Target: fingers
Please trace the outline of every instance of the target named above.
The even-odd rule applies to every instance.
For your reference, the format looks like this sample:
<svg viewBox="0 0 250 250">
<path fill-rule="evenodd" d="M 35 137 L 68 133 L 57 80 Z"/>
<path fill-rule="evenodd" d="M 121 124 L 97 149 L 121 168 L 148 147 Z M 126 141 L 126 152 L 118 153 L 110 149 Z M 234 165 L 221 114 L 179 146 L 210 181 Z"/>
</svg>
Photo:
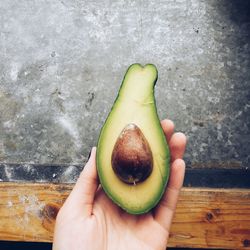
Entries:
<svg viewBox="0 0 250 250">
<path fill-rule="evenodd" d="M 187 140 L 185 135 L 182 133 L 181 133 L 177 132 L 179 133 L 174 133 L 170 139 L 169 144 L 170 151 L 171 155 L 171 162 L 173 162 L 177 159 L 182 159 L 185 151 L 186 145 Z"/>
<path fill-rule="evenodd" d="M 165 135 L 167 141 L 169 144 L 170 139 L 174 132 L 174 127 L 175 127 L 173 122 L 170 120 L 166 119 L 161 121 L 161 125 Z"/>
<path fill-rule="evenodd" d="M 185 171 L 185 162 L 181 159 L 177 159 L 172 163 L 170 176 L 167 188 L 165 193 L 155 210 L 155 220 L 164 228 L 169 232 L 172 220 L 176 207 L 176 206 L 178 199 L 180 190 L 183 184 L 184 177 Z"/>
<path fill-rule="evenodd" d="M 96 190 L 97 190 L 98 186 L 98 180 L 96 166 L 95 157 L 96 159 L 96 148 L 92 148 L 91 154 L 89 159 L 83 170 L 80 175 L 73 189 L 65 203 L 66 203 L 65 206 L 69 208 L 67 209 L 73 210 L 70 212 L 74 213 L 78 213 L 82 216 L 86 217 L 91 215 L 92 213 L 94 199 Z"/>
</svg>

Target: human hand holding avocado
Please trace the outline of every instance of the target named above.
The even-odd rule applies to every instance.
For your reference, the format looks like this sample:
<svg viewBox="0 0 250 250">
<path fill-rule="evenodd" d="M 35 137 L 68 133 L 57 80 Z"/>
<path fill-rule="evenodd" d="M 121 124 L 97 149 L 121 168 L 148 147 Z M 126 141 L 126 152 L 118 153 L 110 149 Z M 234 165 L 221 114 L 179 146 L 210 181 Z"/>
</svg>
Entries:
<svg viewBox="0 0 250 250">
<path fill-rule="evenodd" d="M 157 206 L 148 213 L 140 215 L 132 215 L 127 213 L 109 199 L 100 186 L 96 168 L 96 148 L 92 149 L 91 156 L 71 193 L 58 213 L 54 235 L 53 250 L 96 250 L 121 250 L 125 249 L 138 250 L 161 250 L 166 249 L 171 223 L 174 213 L 180 190 L 183 183 L 185 168 L 185 163 L 182 159 L 185 150 L 186 142 L 186 138 L 184 134 L 180 133 L 174 133 L 174 125 L 172 121 L 168 120 L 163 120 L 161 124 L 169 146 L 171 158 L 170 176 L 166 190 L 161 200 Z"/>
<path fill-rule="evenodd" d="M 154 88 L 158 73 L 156 67 L 150 63 L 144 66 L 137 64 L 133 64 L 127 70 L 118 94 L 111 111 L 103 126 L 99 137 L 97 151 L 93 147 L 91 155 L 74 188 L 58 214 L 55 230 L 53 250 L 66 250 L 70 249 L 79 250 L 103 250 L 120 250 L 127 249 L 158 250 L 166 248 L 171 223 L 181 186 L 184 178 L 185 164 L 182 159 L 186 144 L 186 136 L 181 133 L 174 133 L 174 125 L 172 121 L 166 119 L 160 123 L 157 113 L 154 95 Z"/>
</svg>

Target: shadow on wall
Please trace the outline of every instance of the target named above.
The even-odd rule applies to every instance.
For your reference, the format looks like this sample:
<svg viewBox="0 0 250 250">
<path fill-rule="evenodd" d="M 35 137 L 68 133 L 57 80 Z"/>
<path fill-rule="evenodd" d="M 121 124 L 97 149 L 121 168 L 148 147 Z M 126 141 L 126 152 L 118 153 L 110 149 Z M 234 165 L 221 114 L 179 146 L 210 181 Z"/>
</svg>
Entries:
<svg viewBox="0 0 250 250">
<path fill-rule="evenodd" d="M 189 116 L 193 118 L 194 130 L 190 130 L 188 146 L 186 156 L 187 166 L 194 168 L 230 168 L 234 169 L 241 168 L 245 169 L 249 167 L 250 159 L 248 146 L 250 138 L 250 30 L 250 1 L 240 0 L 224 0 L 220 1 L 206 1 L 205 5 L 206 13 L 204 17 L 208 30 L 204 31 L 202 25 L 195 33 L 204 35 L 202 39 L 207 39 L 205 46 L 201 43 L 205 50 L 209 59 L 203 63 L 202 75 L 199 75 L 200 79 L 204 79 L 205 83 L 200 85 L 206 96 L 199 95 L 201 93 L 193 91 L 198 96 L 190 95 L 190 99 L 186 98 L 187 104 L 187 112 Z M 207 37 L 209 33 L 212 37 Z"/>
<path fill-rule="evenodd" d="M 235 23 L 239 25 L 244 24 L 242 23 L 247 24 L 248 22 L 248 27 L 249 28 L 245 27 L 247 32 L 248 30 L 248 36 L 250 33 L 250 11 L 250 1 L 241 0 L 237 1 L 233 0 L 229 1 L 225 0 L 224 1 L 225 6 L 228 6 L 228 10 L 230 11 L 230 20 Z"/>
<path fill-rule="evenodd" d="M 216 38 L 221 45 L 218 55 L 223 63 L 225 64 L 223 69 L 226 74 L 222 75 L 222 82 L 221 90 L 225 92 L 220 96 L 222 105 L 220 108 L 220 114 L 226 114 L 225 121 L 220 123 L 223 143 L 227 144 L 227 151 L 225 152 L 221 149 L 224 154 L 231 162 L 239 162 L 241 167 L 248 167 L 250 160 L 248 147 L 250 128 L 250 1 L 240 0 L 225 0 L 221 1 L 213 1 L 209 4 L 216 5 L 215 9 L 217 13 L 216 18 L 212 19 L 213 24 L 213 28 L 218 34 Z M 228 166 L 234 168 L 234 164 Z M 223 147 L 222 143 L 219 147 Z M 211 154 L 215 153 L 213 150 Z"/>
<path fill-rule="evenodd" d="M 241 144 L 241 156 L 244 160 L 243 164 L 248 168 L 250 161 L 248 143 L 249 145 L 250 123 L 250 1 L 240 0 L 239 1 L 233 0 L 228 1 L 224 0 L 224 5 L 226 8 L 227 14 L 230 21 L 235 28 L 235 31 L 231 33 L 237 38 L 232 37 L 231 39 L 237 39 L 236 43 L 237 47 L 235 49 L 235 56 L 236 62 L 235 69 L 236 73 L 238 70 L 238 83 L 234 83 L 236 88 L 233 92 L 232 100 L 232 104 L 239 110 L 238 117 L 233 117 L 231 120 L 234 127 L 238 123 L 238 127 L 236 127 L 235 131 L 241 131 L 238 138 Z M 241 122 L 234 122 L 238 120 L 238 118 Z"/>
</svg>

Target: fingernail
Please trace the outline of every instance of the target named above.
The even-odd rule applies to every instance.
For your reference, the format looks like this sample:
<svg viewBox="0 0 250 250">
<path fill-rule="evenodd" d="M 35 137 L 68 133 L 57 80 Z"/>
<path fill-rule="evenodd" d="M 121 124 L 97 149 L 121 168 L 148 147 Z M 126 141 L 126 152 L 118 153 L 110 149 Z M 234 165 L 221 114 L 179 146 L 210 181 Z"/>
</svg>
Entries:
<svg viewBox="0 0 250 250">
<path fill-rule="evenodd" d="M 89 151 L 87 162 L 88 161 L 91 155 L 92 149 L 91 147 L 90 153 Z"/>
</svg>

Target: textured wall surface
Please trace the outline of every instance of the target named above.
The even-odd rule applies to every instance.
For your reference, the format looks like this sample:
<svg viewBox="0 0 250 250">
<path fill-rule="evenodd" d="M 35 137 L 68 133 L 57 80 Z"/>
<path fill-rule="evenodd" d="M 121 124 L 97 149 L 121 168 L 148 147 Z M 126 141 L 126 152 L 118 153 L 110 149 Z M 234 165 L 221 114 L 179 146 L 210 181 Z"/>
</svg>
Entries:
<svg viewBox="0 0 250 250">
<path fill-rule="evenodd" d="M 134 62 L 145 63 L 153 63 L 158 67 L 159 76 L 155 91 L 160 119 L 167 117 L 175 122 L 177 130 L 187 133 L 189 142 L 185 158 L 189 167 L 214 167 L 247 168 L 249 164 L 250 118 L 250 1 L 196 0 L 181 0 L 111 1 L 97 0 L 93 1 L 77 0 L 8 0 L 0 2 L 0 163 L 26 163 L 47 164 L 58 163 L 81 164 L 85 161 L 91 147 L 96 145 L 100 129 L 112 105 L 127 67 Z"/>
</svg>

